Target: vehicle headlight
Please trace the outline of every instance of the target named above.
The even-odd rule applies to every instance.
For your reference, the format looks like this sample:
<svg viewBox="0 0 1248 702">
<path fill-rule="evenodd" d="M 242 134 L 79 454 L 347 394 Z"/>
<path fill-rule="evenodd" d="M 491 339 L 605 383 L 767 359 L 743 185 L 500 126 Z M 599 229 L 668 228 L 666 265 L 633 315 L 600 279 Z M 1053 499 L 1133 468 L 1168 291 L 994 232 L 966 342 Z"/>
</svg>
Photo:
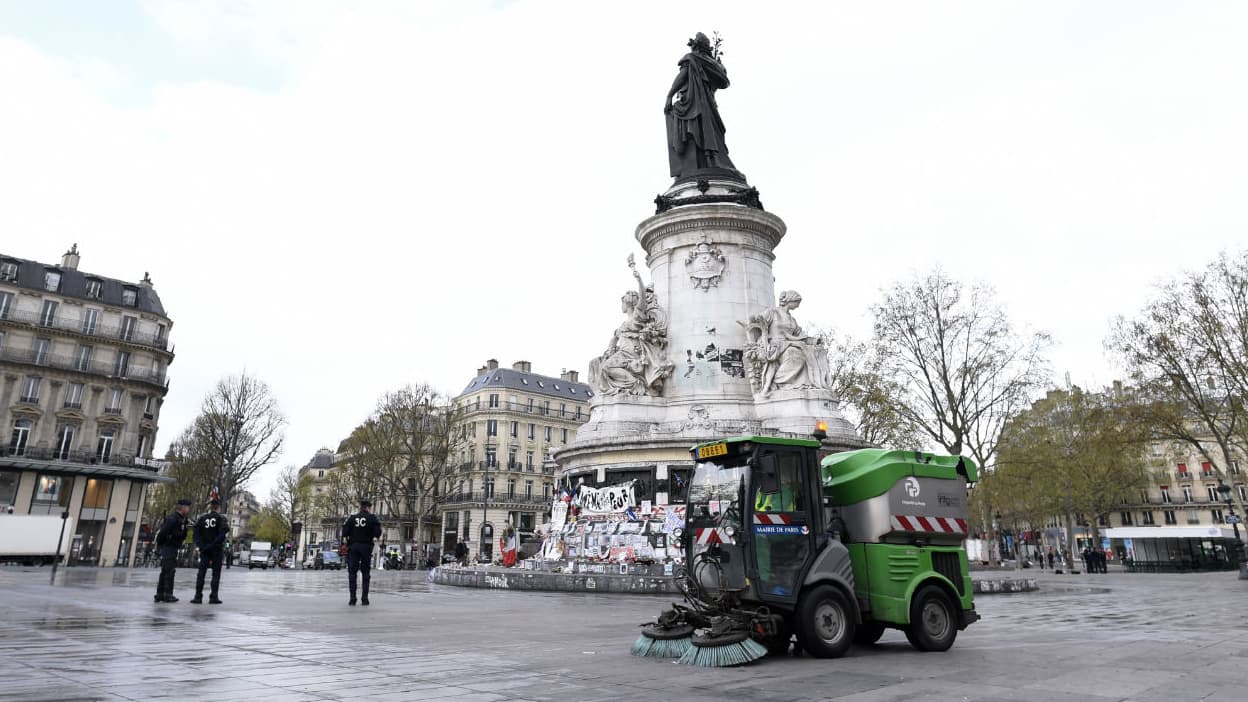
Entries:
<svg viewBox="0 0 1248 702">
<path fill-rule="evenodd" d="M 736 531 L 735 527 L 731 526 L 727 526 L 724 531 L 727 536 L 731 537 L 735 536 Z"/>
<path fill-rule="evenodd" d="M 683 529 L 677 528 L 673 530 L 672 534 L 674 538 L 679 539 L 683 536 Z"/>
</svg>

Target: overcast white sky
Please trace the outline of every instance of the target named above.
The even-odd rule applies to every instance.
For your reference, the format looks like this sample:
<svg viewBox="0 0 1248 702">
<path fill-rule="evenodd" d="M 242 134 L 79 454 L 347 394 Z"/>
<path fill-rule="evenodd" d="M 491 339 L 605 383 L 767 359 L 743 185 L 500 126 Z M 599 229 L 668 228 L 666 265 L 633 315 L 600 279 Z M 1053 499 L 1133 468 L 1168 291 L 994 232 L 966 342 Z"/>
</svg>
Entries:
<svg viewBox="0 0 1248 702">
<path fill-rule="evenodd" d="M 290 419 L 286 455 L 251 487 L 263 499 L 280 464 L 304 464 L 320 446 L 334 447 L 388 389 L 423 380 L 456 393 L 485 359 L 530 360 L 539 373 L 585 368 L 619 322 L 618 296 L 632 284 L 624 258 L 640 250 L 631 234 L 668 183 L 662 103 L 690 35 L 719 30 L 733 87 L 718 94 L 733 160 L 789 228 L 775 264 L 777 287 L 803 293 L 802 322 L 867 336 L 867 307 L 891 281 L 939 265 L 956 278 L 991 282 L 1019 326 L 1052 332 L 1054 369 L 1089 387 L 1107 384 L 1116 373 L 1101 347 L 1111 316 L 1138 310 L 1157 281 L 1244 244 L 1248 201 L 1248 4 L 1240 2 L 837 2 L 833 3 L 513 2 L 92 2 L 0 0 L 0 252 L 51 262 L 77 241 L 84 270 L 135 281 L 149 270 L 172 319 L 177 355 L 157 441 L 161 451 L 181 431 L 218 377 L 244 369 L 268 381 Z"/>
</svg>

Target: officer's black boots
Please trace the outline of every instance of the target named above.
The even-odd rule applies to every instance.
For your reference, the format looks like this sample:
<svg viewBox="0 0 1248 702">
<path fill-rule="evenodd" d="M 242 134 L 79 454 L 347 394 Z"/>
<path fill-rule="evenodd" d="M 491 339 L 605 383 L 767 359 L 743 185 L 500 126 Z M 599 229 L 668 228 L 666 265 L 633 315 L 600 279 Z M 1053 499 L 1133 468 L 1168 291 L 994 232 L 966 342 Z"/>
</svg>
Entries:
<svg viewBox="0 0 1248 702">
<path fill-rule="evenodd" d="M 210 595 L 209 604 L 222 604 L 222 601 L 218 597 L 214 595 Z"/>
<path fill-rule="evenodd" d="M 361 605 L 366 606 L 370 605 L 369 604 L 369 600 L 367 596 L 363 596 L 361 600 Z"/>
<path fill-rule="evenodd" d="M 202 593 L 197 593 L 194 598 L 189 603 L 196 604 L 203 604 Z"/>
<path fill-rule="evenodd" d="M 357 601 L 355 596 L 351 596 L 348 603 L 351 607 L 352 606 L 356 605 Z"/>
</svg>

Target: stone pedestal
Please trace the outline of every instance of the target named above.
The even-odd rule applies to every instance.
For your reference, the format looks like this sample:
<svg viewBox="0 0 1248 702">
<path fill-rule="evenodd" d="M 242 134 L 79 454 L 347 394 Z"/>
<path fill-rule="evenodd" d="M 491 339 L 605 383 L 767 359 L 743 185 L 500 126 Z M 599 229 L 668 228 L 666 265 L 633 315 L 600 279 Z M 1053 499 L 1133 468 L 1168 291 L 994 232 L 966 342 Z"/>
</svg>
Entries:
<svg viewBox="0 0 1248 702">
<path fill-rule="evenodd" d="M 645 252 L 654 296 L 666 315 L 667 357 L 674 367 L 659 393 L 643 395 L 605 394 L 596 387 L 589 420 L 578 432 L 576 442 L 555 455 L 564 475 L 609 482 L 611 471 L 652 471 L 661 488 L 670 468 L 692 466 L 688 450 L 695 443 L 735 435 L 752 434 L 810 436 L 818 419 L 828 422 L 829 448 L 846 449 L 865 445 L 840 413 L 837 400 L 828 390 L 816 387 L 779 387 L 763 393 L 751 385 L 747 353 L 747 321 L 778 306 L 773 271 L 774 251 L 786 232 L 784 221 L 758 207 L 757 191 L 731 179 L 678 183 L 657 199 L 661 212 L 639 223 L 635 235 Z"/>
</svg>

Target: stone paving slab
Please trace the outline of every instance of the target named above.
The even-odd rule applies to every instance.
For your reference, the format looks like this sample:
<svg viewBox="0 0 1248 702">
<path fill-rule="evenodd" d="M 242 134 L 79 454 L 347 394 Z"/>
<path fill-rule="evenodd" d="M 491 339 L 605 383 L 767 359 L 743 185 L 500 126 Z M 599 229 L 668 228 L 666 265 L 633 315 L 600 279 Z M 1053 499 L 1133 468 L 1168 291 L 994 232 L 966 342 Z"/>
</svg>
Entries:
<svg viewBox="0 0 1248 702">
<path fill-rule="evenodd" d="M 515 592 L 448 587 L 429 583 L 422 572 L 376 572 L 371 607 L 347 607 L 343 573 L 292 571 L 225 571 L 222 606 L 190 605 L 186 571 L 180 572 L 179 604 L 153 604 L 155 569 L 65 569 L 49 587 L 47 569 L 0 568 L 0 700 L 193 700 L 271 702 L 282 700 L 633 700 L 667 702 L 710 700 L 1020 700 L 1121 701 L 1242 699 L 1248 678 L 1248 584 L 1233 574 L 1036 576 L 1040 591 L 1023 596 L 991 596 L 976 600 L 984 619 L 963 632 L 949 653 L 923 654 L 911 649 L 900 632 L 888 631 L 877 646 L 854 649 L 846 659 L 825 661 L 789 656 L 731 669 L 694 668 L 627 655 L 640 623 L 651 619 L 666 602 L 652 595 Z"/>
</svg>

